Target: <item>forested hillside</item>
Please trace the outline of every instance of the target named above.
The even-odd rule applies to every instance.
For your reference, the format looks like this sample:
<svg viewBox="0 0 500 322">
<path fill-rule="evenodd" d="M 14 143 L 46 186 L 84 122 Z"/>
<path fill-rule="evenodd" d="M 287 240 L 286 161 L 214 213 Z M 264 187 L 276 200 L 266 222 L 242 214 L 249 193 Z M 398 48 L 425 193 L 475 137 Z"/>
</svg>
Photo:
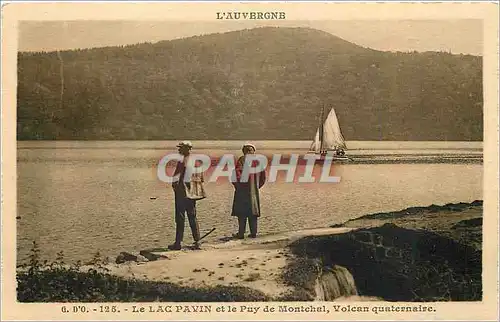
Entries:
<svg viewBox="0 0 500 322">
<path fill-rule="evenodd" d="M 258 28 L 248 30 L 127 46 L 43 53 L 18 53 L 18 139 L 160 140 L 177 139 L 258 139 L 311 140 L 318 125 L 318 116 L 322 105 L 335 107 L 346 140 L 482 140 L 482 57 L 433 52 L 417 53 L 396 53 L 376 51 L 355 45 L 325 32 L 306 28 Z"/>
</svg>

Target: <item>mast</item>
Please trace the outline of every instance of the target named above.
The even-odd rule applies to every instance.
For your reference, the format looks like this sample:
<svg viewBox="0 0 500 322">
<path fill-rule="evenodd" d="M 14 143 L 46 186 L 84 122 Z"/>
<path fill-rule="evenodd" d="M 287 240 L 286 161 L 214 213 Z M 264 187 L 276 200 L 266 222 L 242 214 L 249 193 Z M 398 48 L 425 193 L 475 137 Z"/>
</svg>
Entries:
<svg viewBox="0 0 500 322">
<path fill-rule="evenodd" d="M 320 116 L 319 135 L 319 152 L 322 152 L 323 150 L 324 132 L 324 106 L 323 104 Z"/>
</svg>

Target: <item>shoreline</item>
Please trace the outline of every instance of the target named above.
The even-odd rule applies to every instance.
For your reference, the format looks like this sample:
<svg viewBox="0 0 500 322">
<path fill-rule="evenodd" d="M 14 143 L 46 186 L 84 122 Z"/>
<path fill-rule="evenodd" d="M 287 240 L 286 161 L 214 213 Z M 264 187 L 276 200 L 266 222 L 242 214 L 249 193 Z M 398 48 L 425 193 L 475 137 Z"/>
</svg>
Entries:
<svg viewBox="0 0 500 322">
<path fill-rule="evenodd" d="M 365 215 L 331 227 L 287 232 L 263 236 L 256 239 L 234 240 L 213 244 L 202 244 L 202 250 L 167 251 L 151 249 L 132 253 L 122 253 L 121 263 L 101 265 L 109 275 L 116 279 L 142 284 L 162 285 L 171 291 L 166 299 L 175 301 L 179 292 L 182 300 L 202 301 L 198 295 L 188 295 L 198 293 L 213 299 L 228 300 L 228 296 L 235 300 L 296 300 L 300 301 L 323 300 L 369 301 L 376 300 L 396 301 L 463 300 L 481 300 L 482 200 L 470 203 L 447 204 L 442 206 L 412 207 L 398 211 Z M 423 274 L 430 280 L 429 274 L 434 274 L 435 283 L 441 283 L 443 274 L 451 274 L 453 283 L 439 286 L 446 291 L 442 294 L 436 291 L 433 285 L 418 285 L 416 278 L 422 278 Z M 81 266 L 82 271 L 89 271 L 89 266 Z M 399 284 L 407 286 L 404 290 L 399 289 Z M 410 266 L 407 257 L 413 261 Z M 384 288 L 379 281 L 385 281 Z"/>
<path fill-rule="evenodd" d="M 483 151 L 465 153 L 461 151 L 454 153 L 447 152 L 407 153 L 391 153 L 393 152 L 382 153 L 378 150 L 365 150 L 365 153 L 359 153 L 359 151 L 349 152 L 344 156 L 349 159 L 333 159 L 332 163 L 337 164 L 349 165 L 366 164 L 434 164 L 482 164 L 484 161 L 484 155 Z M 157 166 L 161 158 L 167 153 L 171 153 L 174 151 L 165 151 L 163 155 L 159 152 L 146 155 L 128 156 L 128 162 L 142 162 L 151 166 Z M 311 155 L 305 151 L 282 151 L 278 149 L 275 153 L 280 155 L 280 164 L 284 164 L 289 163 L 292 155 L 298 156 L 297 166 L 306 166 L 305 155 Z M 30 156 L 26 154 L 17 156 L 17 161 L 22 162 L 68 161 L 68 158 L 64 156 L 59 157 L 52 155 L 43 156 L 41 159 Z M 210 166 L 214 166 L 218 164 L 223 154 L 230 154 L 236 157 L 240 155 L 239 150 L 229 150 L 222 152 L 214 153 L 211 155 L 207 151 L 207 156 L 210 156 Z M 88 161 L 109 162 L 116 161 L 116 157 L 88 157 Z M 273 155 L 266 151 L 261 154 L 268 160 L 269 165 L 273 159 Z M 29 150 L 38 150 L 46 152 L 54 148 L 19 148 Z M 205 151 L 202 148 L 195 152 L 202 155 Z M 314 164 L 323 163 L 325 160 L 316 160 Z M 172 164 L 167 164 L 168 168 Z"/>
</svg>

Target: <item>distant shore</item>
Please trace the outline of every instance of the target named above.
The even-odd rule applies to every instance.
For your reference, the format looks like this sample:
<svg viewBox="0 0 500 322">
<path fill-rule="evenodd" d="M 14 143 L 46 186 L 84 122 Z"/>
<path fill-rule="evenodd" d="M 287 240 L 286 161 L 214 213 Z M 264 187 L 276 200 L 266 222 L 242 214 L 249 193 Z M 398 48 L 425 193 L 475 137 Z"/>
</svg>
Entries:
<svg viewBox="0 0 500 322">
<path fill-rule="evenodd" d="M 37 275 L 29 277 L 28 270 L 18 270 L 20 301 L 49 301 L 54 300 L 71 301 L 58 293 L 54 298 L 47 288 L 51 280 L 57 280 L 62 288 L 74 289 L 74 279 L 91 279 L 89 287 L 98 288 L 94 297 L 79 289 L 86 296 L 77 300 L 90 301 L 106 300 L 129 301 L 141 300 L 196 301 L 351 300 L 426 301 L 467 300 L 481 300 L 482 292 L 481 278 L 482 220 L 482 200 L 469 203 L 448 204 L 443 206 L 412 207 L 399 211 L 366 215 L 329 228 L 307 230 L 262 236 L 254 240 L 234 240 L 219 244 L 205 245 L 198 251 L 185 249 L 181 251 L 143 250 L 140 254 L 122 253 L 121 264 L 99 265 L 94 275 L 85 277 L 89 273 L 65 272 L 63 267 L 55 271 L 39 269 Z M 33 297 L 33 291 L 26 296 L 27 286 L 33 288 L 34 283 L 46 297 Z M 106 285 L 116 285 L 113 290 L 99 290 Z M 82 272 L 88 272 L 89 266 L 76 268 Z M 132 289 L 119 289 L 122 284 Z M 102 276 L 96 272 L 103 268 Z M 74 301 L 80 295 L 74 294 Z M 138 295 L 130 297 L 130 293 Z"/>
</svg>

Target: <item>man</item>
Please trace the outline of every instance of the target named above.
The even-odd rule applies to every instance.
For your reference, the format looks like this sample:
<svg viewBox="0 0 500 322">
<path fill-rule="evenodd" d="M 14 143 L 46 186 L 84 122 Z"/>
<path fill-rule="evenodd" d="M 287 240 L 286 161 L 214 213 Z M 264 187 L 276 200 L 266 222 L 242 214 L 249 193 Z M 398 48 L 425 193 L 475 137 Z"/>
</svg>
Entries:
<svg viewBox="0 0 500 322">
<path fill-rule="evenodd" d="M 185 214 L 187 213 L 189 223 L 194 241 L 195 248 L 199 248 L 200 232 L 196 216 L 196 200 L 200 200 L 206 197 L 203 185 L 203 177 L 201 173 L 195 173 L 191 167 L 189 173 L 191 173 L 190 179 L 186 181 L 186 170 L 192 166 L 189 161 L 192 144 L 190 141 L 183 141 L 177 145 L 179 154 L 183 156 L 183 160 L 178 162 L 175 169 L 174 176 L 179 175 L 178 179 L 171 184 L 175 195 L 175 212 L 176 232 L 175 243 L 168 246 L 169 250 L 180 250 L 184 234 L 185 220 Z"/>
<path fill-rule="evenodd" d="M 256 238 L 257 234 L 257 220 L 260 215 L 260 206 L 259 189 L 264 185 L 266 178 L 265 170 L 258 173 L 250 174 L 247 182 L 243 182 L 242 177 L 243 170 L 247 157 L 255 153 L 256 149 L 254 145 L 247 143 L 242 148 L 243 155 L 238 160 L 235 168 L 236 176 L 236 180 L 233 184 L 235 188 L 232 211 L 232 216 L 236 216 L 238 219 L 238 233 L 233 235 L 234 238 L 243 239 L 246 229 L 246 223 L 248 220 L 250 231 L 249 238 Z"/>
</svg>

